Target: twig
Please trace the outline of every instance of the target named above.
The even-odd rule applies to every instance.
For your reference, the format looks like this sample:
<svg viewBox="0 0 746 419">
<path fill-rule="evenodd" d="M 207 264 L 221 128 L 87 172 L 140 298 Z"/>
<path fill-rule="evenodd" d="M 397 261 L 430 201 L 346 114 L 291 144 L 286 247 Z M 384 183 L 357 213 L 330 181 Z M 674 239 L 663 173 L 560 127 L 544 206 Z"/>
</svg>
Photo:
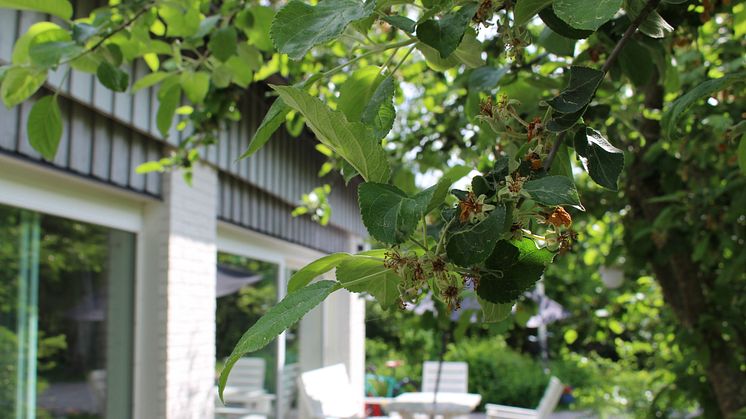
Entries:
<svg viewBox="0 0 746 419">
<path fill-rule="evenodd" d="M 559 149 L 564 139 L 566 132 L 561 132 L 558 136 L 551 149 L 547 157 L 544 162 L 544 170 L 548 172 Z"/>
<path fill-rule="evenodd" d="M 605 73 L 607 73 L 613 63 L 620 53 L 622 49 L 641 24 L 648 16 L 651 12 L 655 10 L 659 4 L 661 0 L 649 0 L 638 16 L 634 19 L 621 38 L 617 43 L 601 69 Z"/>
</svg>

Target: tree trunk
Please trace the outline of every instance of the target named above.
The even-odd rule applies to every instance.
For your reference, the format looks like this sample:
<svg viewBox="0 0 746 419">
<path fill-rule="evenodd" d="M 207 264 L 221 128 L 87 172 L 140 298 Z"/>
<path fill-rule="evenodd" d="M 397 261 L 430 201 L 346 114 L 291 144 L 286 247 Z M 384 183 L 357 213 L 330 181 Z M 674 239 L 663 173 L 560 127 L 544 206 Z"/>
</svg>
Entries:
<svg viewBox="0 0 746 419">
<path fill-rule="evenodd" d="M 746 373 L 742 371 L 731 346 L 740 339 L 726 341 L 716 329 L 702 326 L 700 319 L 708 317 L 719 318 L 717 304 L 707 300 L 707 284 L 713 283 L 715 272 L 706 271 L 691 259 L 693 248 L 687 240 L 676 240 L 675 235 L 659 237 L 653 233 L 650 238 L 654 244 L 654 249 L 645 255 L 661 288 L 666 302 L 671 308 L 678 322 L 697 337 L 705 351 L 709 354 L 704 365 L 708 381 L 722 416 L 727 418 L 746 406 Z M 677 176 L 674 171 L 666 172 L 661 162 L 646 161 L 641 157 L 652 145 L 661 140 L 661 127 L 657 120 L 643 119 L 640 130 L 646 142 L 627 171 L 626 193 L 631 206 L 630 220 L 643 221 L 650 226 L 666 206 L 672 204 L 648 202 L 663 194 L 662 182 L 663 176 Z M 645 89 L 645 107 L 652 109 L 662 109 L 663 89 L 654 82 Z"/>
</svg>

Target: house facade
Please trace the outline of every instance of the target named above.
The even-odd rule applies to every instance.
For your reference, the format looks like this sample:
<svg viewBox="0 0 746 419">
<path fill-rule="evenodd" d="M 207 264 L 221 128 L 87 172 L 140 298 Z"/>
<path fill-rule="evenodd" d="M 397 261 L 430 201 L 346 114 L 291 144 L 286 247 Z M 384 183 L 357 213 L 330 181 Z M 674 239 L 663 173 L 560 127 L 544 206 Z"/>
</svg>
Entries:
<svg viewBox="0 0 746 419">
<path fill-rule="evenodd" d="M 68 78 L 61 71 L 52 75 L 43 90 L 58 91 L 64 124 L 63 138 L 54 161 L 45 161 L 29 146 L 25 131 L 31 102 L 0 111 L 0 355 L 0 417 L 23 418 L 86 414 L 109 418 L 213 418 L 216 401 L 216 310 L 221 303 L 216 296 L 219 260 L 243 260 L 248 273 L 255 266 L 269 266 L 270 300 L 282 299 L 290 272 L 329 252 L 360 250 L 365 234 L 357 209 L 355 185 L 345 186 L 339 177 L 317 178 L 323 159 L 306 133 L 295 139 L 280 129 L 269 144 L 249 159 L 237 161 L 270 104 L 265 86 L 252 84 L 241 107 L 242 119 L 223 130 L 218 144 L 202 149 L 203 158 L 193 169 L 192 185 L 188 185 L 180 172 L 137 174 L 134 169 L 143 162 L 160 158 L 178 146 L 183 134 L 175 129 L 163 139 L 155 125 L 157 99 L 153 89 L 117 95 L 102 86 L 93 75 L 73 71 Z M 363 392 L 364 352 L 364 301 L 358 296 L 339 290 L 301 322 L 291 336 L 283 334 L 267 349 L 268 392 L 277 395 L 273 416 L 289 418 L 291 394 L 292 386 L 283 385 L 289 364 L 301 371 L 344 362 L 359 395 Z M 294 218 L 290 214 L 300 196 L 323 183 L 332 183 L 330 224 L 324 228 L 305 216 Z M 50 17 L 34 13 L 0 10 L 0 61 L 9 62 L 14 42 L 32 24 Z M 149 71 L 138 61 L 129 70 L 135 79 Z M 77 9 L 85 12 L 86 1 L 80 0 Z"/>
</svg>

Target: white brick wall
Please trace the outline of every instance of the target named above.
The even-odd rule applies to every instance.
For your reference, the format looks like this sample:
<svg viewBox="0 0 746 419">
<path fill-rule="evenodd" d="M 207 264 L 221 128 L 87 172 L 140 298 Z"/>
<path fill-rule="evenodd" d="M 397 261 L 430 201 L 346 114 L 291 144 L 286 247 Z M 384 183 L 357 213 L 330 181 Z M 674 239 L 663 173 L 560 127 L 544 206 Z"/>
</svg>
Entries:
<svg viewBox="0 0 746 419">
<path fill-rule="evenodd" d="M 217 176 L 211 167 L 196 165 L 194 169 L 192 186 L 186 184 L 181 173 L 165 174 L 164 179 L 163 202 L 149 205 L 144 212 L 144 231 L 141 238 L 143 272 L 138 294 L 138 314 L 135 386 L 135 416 L 139 418 L 170 418 L 175 419 L 212 418 L 214 405 L 215 322 L 216 234 L 216 206 Z"/>
</svg>

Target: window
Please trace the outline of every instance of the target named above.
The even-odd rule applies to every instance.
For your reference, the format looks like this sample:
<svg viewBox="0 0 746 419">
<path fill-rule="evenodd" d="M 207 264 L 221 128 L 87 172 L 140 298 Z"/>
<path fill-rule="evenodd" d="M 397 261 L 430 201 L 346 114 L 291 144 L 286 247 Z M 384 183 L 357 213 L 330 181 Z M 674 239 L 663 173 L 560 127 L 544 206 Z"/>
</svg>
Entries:
<svg viewBox="0 0 746 419">
<path fill-rule="evenodd" d="M 0 205 L 0 354 L 0 410 L 13 418 L 131 418 L 134 268 L 135 235 L 130 233 Z"/>
</svg>

